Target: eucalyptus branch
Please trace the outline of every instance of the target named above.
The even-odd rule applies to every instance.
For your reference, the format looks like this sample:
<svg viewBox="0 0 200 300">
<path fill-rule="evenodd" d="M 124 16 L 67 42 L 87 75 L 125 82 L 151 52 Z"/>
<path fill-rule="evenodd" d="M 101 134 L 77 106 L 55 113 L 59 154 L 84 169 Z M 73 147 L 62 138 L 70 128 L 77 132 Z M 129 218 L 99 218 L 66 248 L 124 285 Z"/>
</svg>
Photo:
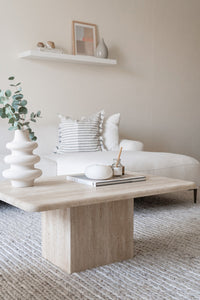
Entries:
<svg viewBox="0 0 200 300">
<path fill-rule="evenodd" d="M 5 91 L 0 90 L 0 104 L 3 104 L 0 108 L 0 117 L 4 119 L 8 117 L 8 123 L 12 126 L 8 128 L 10 129 L 8 130 L 24 130 L 24 126 L 29 131 L 29 135 L 30 139 L 35 141 L 37 138 L 34 133 L 30 127 L 30 122 L 36 122 L 37 118 L 41 118 L 41 110 L 36 113 L 32 112 L 28 118 L 27 100 L 25 100 L 23 94 L 22 95 L 21 81 L 16 84 L 13 83 L 14 77 L 15 76 L 12 76 L 7 79 L 12 82 L 9 86 L 15 90 L 13 95 L 12 93 L 13 92 L 9 89 Z M 13 102 L 10 104 L 11 100 Z"/>
</svg>

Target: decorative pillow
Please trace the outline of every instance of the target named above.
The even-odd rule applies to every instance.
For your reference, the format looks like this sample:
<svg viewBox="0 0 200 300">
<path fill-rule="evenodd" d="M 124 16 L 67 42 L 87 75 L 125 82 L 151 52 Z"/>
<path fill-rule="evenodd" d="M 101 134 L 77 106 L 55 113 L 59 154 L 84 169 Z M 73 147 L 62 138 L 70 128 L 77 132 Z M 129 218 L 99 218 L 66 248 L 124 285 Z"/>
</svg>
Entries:
<svg viewBox="0 0 200 300">
<path fill-rule="evenodd" d="M 91 116 L 87 118 L 83 117 L 79 120 L 74 120 L 69 117 L 66 117 L 62 115 L 58 115 L 61 121 L 59 125 L 59 142 L 57 148 L 57 153 L 74 152 L 102 151 L 103 149 L 103 139 L 101 135 L 102 133 L 102 129 L 104 116 L 104 112 L 102 111 L 98 113 Z"/>
<path fill-rule="evenodd" d="M 104 146 L 106 147 L 106 150 L 114 151 L 119 149 L 119 129 L 120 117 L 120 113 L 118 113 L 110 116 L 104 120 L 103 133 Z"/>
</svg>

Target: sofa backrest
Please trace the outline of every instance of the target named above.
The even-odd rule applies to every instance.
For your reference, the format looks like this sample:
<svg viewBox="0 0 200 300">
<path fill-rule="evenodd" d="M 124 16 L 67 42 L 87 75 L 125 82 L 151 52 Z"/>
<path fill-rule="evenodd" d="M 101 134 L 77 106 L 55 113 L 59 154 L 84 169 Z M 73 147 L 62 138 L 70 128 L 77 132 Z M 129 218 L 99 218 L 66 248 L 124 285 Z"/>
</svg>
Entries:
<svg viewBox="0 0 200 300">
<path fill-rule="evenodd" d="M 35 127 L 35 133 L 37 137 L 38 148 L 36 149 L 38 150 L 34 151 L 40 155 L 45 154 L 49 154 L 54 152 L 55 151 L 58 139 L 58 126 L 55 124 L 49 124 L 47 125 L 40 125 Z"/>
<path fill-rule="evenodd" d="M 12 132 L 8 130 L 8 126 L 1 125 L 0 128 L 0 155 L 3 155 L 8 154 L 8 150 L 6 148 L 6 143 L 10 141 L 12 141 L 13 137 L 13 132 Z"/>
<path fill-rule="evenodd" d="M 58 126 L 55 124 L 46 125 L 42 125 L 38 123 L 38 124 L 35 125 L 33 129 L 38 139 L 37 138 L 38 148 L 34 151 L 40 155 L 43 155 L 51 153 L 54 151 L 56 146 L 58 133 Z M 9 151 L 6 147 L 6 143 L 12 141 L 14 137 L 14 131 L 10 131 L 8 130 L 8 126 L 2 125 L 0 127 L 0 155 L 5 155 L 9 153 Z"/>
</svg>

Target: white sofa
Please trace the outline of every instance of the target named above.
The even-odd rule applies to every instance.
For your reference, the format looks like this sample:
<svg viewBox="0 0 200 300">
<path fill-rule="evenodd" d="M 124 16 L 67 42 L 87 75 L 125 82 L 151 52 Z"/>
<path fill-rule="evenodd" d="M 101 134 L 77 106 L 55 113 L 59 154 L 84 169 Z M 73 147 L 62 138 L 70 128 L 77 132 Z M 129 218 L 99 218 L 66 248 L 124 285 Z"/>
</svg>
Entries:
<svg viewBox="0 0 200 300">
<path fill-rule="evenodd" d="M 140 172 L 146 174 L 151 174 L 176 178 L 193 181 L 199 186 L 200 184 L 200 163 L 194 158 L 184 155 L 168 153 L 150 152 L 143 151 L 143 145 L 141 142 L 128 140 L 121 140 L 119 145 L 123 146 L 124 151 L 122 153 L 122 162 L 125 166 L 126 170 Z M 79 153 L 54 154 L 57 137 L 57 125 L 39 125 L 38 123 L 35 129 L 38 140 L 39 148 L 35 151 L 41 156 L 41 161 L 36 166 L 42 169 L 43 173 L 43 176 L 50 176 L 79 173 L 84 172 L 86 165 L 97 163 L 112 164 L 113 158 L 116 158 L 118 153 L 115 151 L 110 151 Z M 3 180 L 2 171 L 8 167 L 3 160 L 4 156 L 10 152 L 5 147 L 6 142 L 11 141 L 13 137 L 13 132 L 9 132 L 6 126 L 0 126 L 0 134 L 1 138 L 0 149 L 0 179 Z"/>
</svg>

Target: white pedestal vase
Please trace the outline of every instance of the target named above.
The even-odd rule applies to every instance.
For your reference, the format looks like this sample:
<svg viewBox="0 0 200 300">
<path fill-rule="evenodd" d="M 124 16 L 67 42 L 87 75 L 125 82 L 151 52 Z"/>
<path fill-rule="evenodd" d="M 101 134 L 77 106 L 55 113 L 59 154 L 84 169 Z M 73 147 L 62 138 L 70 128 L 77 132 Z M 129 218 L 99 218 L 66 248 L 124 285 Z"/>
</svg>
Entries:
<svg viewBox="0 0 200 300">
<path fill-rule="evenodd" d="M 29 139 L 29 134 L 28 130 L 16 130 L 15 133 L 14 140 L 11 142 L 6 144 L 6 147 L 11 151 L 11 155 L 5 156 L 4 161 L 10 165 L 10 169 L 3 171 L 3 175 L 6 179 L 10 179 L 13 187 L 29 187 L 34 185 L 34 180 L 42 175 L 42 170 L 34 168 L 34 164 L 40 161 L 40 157 L 33 154 L 33 150 L 38 147 L 37 143 Z"/>
</svg>

